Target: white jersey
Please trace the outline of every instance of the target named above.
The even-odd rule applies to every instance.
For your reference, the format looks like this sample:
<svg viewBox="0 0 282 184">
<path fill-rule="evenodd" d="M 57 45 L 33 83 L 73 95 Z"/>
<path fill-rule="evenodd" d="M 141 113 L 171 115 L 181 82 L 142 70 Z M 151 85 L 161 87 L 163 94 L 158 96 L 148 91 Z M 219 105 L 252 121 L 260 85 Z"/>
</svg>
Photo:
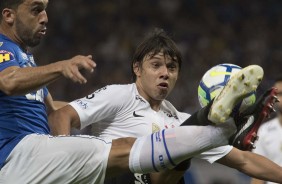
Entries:
<svg viewBox="0 0 282 184">
<path fill-rule="evenodd" d="M 135 83 L 131 84 L 123 85 L 110 85 L 98 90 L 84 98 L 79 99 L 72 102 L 70 104 L 77 112 L 80 118 L 81 128 L 83 128 L 89 125 L 93 124 L 92 129 L 93 135 L 103 138 L 107 138 L 114 139 L 122 137 L 141 137 L 166 128 L 172 128 L 178 126 L 186 120 L 190 116 L 189 114 L 177 111 L 175 107 L 167 100 L 163 101 L 158 112 L 154 111 L 146 100 L 139 94 Z M 200 155 L 199 158 L 205 159 L 211 162 L 213 162 L 224 156 L 231 151 L 232 147 L 230 145 L 213 149 Z"/>
<path fill-rule="evenodd" d="M 259 129 L 258 134 L 259 138 L 257 142 L 256 143 L 256 149 L 253 150 L 253 152 L 264 156 L 268 158 L 279 165 L 282 166 L 282 127 L 280 123 L 278 118 L 275 118 L 263 124 Z M 270 184 L 274 182 L 272 182 L 267 182 L 267 184 Z"/>
</svg>

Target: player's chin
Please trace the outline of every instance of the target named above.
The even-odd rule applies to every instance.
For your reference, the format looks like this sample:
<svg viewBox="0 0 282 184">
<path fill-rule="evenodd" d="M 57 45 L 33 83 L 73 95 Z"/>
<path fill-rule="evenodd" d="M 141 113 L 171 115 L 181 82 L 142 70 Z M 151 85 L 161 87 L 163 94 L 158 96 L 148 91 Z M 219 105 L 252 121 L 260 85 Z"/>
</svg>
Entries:
<svg viewBox="0 0 282 184">
<path fill-rule="evenodd" d="M 30 47 L 34 47 L 40 44 L 41 40 L 41 38 L 36 38 L 32 39 L 31 41 L 29 41 L 27 45 Z"/>
<path fill-rule="evenodd" d="M 166 99 L 166 98 L 168 95 L 168 91 L 163 91 L 163 90 L 158 94 L 156 99 L 157 99 L 161 101 L 165 99 Z"/>
</svg>

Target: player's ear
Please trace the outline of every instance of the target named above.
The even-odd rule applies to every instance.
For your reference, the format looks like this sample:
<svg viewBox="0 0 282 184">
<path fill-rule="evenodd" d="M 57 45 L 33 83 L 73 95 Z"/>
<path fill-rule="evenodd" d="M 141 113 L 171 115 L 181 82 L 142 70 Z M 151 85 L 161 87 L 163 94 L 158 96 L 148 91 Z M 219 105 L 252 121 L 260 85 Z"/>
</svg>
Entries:
<svg viewBox="0 0 282 184">
<path fill-rule="evenodd" d="M 12 24 L 14 23 L 15 15 L 16 17 L 15 12 L 13 9 L 5 8 L 4 10 L 3 8 L 2 15 L 2 21 L 4 21 L 8 23 L 8 24 Z"/>
<path fill-rule="evenodd" d="M 135 61 L 137 62 L 134 62 L 132 68 L 133 66 L 133 70 L 136 76 L 139 76 L 140 74 L 141 67 L 140 69 L 141 65 L 140 67 L 141 63 L 139 61 Z"/>
</svg>

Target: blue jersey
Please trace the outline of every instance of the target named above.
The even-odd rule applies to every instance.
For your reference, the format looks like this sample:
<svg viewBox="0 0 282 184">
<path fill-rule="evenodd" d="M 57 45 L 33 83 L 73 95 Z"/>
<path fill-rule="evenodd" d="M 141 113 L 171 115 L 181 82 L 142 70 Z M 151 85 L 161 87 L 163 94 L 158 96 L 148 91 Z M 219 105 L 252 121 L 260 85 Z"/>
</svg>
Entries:
<svg viewBox="0 0 282 184">
<path fill-rule="evenodd" d="M 22 138 L 29 134 L 35 133 L 44 134 L 49 134 L 50 130 L 49 130 L 45 103 L 44 105 L 44 100 L 48 93 L 47 88 L 43 88 L 38 90 L 31 93 L 25 95 L 15 96 L 8 96 L 0 90 L 0 170 L 4 164 L 6 159 L 15 146 L 20 142 Z M 0 34 L 0 72 L 6 68 L 11 66 L 26 67 L 32 67 L 36 66 L 32 54 L 25 52 L 16 44 L 4 35 Z"/>
</svg>

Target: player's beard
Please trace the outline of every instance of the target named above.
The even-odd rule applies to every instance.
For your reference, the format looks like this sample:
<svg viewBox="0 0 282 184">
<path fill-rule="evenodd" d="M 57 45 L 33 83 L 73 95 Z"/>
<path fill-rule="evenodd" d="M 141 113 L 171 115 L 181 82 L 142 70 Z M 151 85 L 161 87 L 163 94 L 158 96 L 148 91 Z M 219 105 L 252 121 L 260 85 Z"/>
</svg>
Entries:
<svg viewBox="0 0 282 184">
<path fill-rule="evenodd" d="M 36 37 L 35 34 L 32 29 L 31 29 L 26 25 L 19 19 L 17 19 L 15 23 L 16 32 L 19 37 L 24 44 L 29 47 L 33 47 L 37 46 L 40 42 L 40 37 Z"/>
</svg>

